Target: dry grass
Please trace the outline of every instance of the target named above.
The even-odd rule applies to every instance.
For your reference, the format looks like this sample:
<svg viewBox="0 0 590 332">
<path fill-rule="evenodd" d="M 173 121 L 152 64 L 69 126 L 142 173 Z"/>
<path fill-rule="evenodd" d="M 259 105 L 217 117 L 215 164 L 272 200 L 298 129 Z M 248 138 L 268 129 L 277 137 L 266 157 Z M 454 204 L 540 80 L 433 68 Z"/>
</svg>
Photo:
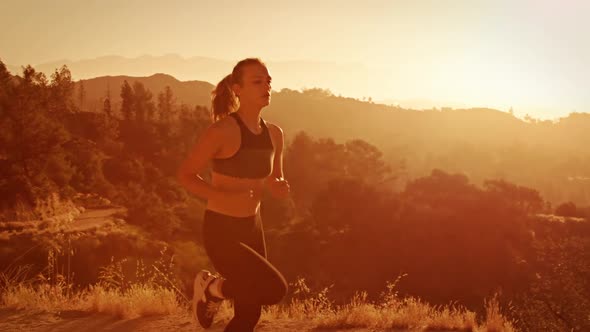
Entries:
<svg viewBox="0 0 590 332">
<path fill-rule="evenodd" d="M 407 298 L 385 304 L 370 303 L 366 301 L 366 295 L 361 293 L 351 303 L 336 309 L 331 314 L 325 315 L 317 322 L 318 327 L 339 329 L 344 328 L 369 328 L 394 329 L 431 330 L 477 331 L 478 327 L 474 313 L 462 308 L 452 306 L 434 307 L 417 299 Z"/>
<path fill-rule="evenodd" d="M 325 288 L 317 293 L 310 292 L 302 278 L 293 285 L 296 293 L 304 293 L 303 299 L 297 297 L 287 305 L 269 307 L 264 310 L 260 321 L 288 320 L 311 321 L 317 328 L 338 330 L 359 328 L 374 329 L 406 329 L 416 331 L 454 331 L 511 332 L 516 331 L 511 322 L 506 319 L 501 313 L 499 302 L 497 296 L 485 301 L 487 315 L 483 322 L 478 323 L 475 313 L 457 305 L 435 306 L 423 302 L 415 298 L 400 298 L 395 290 L 395 286 L 400 278 L 387 284 L 387 290 L 382 294 L 380 302 L 374 303 L 367 300 L 367 294 L 363 292 L 357 293 L 347 305 L 336 306 L 329 300 L 327 295 L 329 288 Z"/>
<path fill-rule="evenodd" d="M 502 314 L 497 296 L 485 301 L 486 315 L 484 322 L 478 323 L 475 313 L 457 305 L 433 306 L 414 298 L 400 298 L 394 289 L 397 281 L 387 284 L 387 290 L 382 294 L 380 302 L 368 302 L 366 292 L 357 293 L 348 304 L 336 306 L 328 297 L 329 287 L 317 292 L 311 292 L 302 278 L 293 285 L 294 297 L 289 304 L 265 307 L 260 321 L 270 323 L 278 321 L 304 322 L 322 329 L 406 329 L 416 331 L 441 331 L 508 332 L 516 331 L 511 322 Z M 65 310 L 79 310 L 109 314 L 122 319 L 126 319 L 157 315 L 168 315 L 188 312 L 190 307 L 187 300 L 176 288 L 149 282 L 145 283 L 122 284 L 119 273 L 121 264 L 113 264 L 103 270 L 100 284 L 75 292 L 65 284 L 63 277 L 52 285 L 46 280 L 32 282 L 23 279 L 23 272 L 18 271 L 9 276 L 5 273 L 0 275 L 0 280 L 4 286 L 0 289 L 0 306 L 26 310 L 39 310 L 51 312 Z M 228 322 L 234 314 L 230 301 L 224 301 L 215 320 L 222 324 Z"/>
<path fill-rule="evenodd" d="M 108 290 L 100 286 L 91 287 L 87 293 L 85 299 L 88 306 L 87 310 L 95 312 L 106 313 L 124 319 L 148 316 L 173 314 L 183 310 L 180 305 L 173 290 L 163 288 L 137 284 L 130 287 L 125 291 L 122 291 L 114 289 Z"/>
<path fill-rule="evenodd" d="M 173 314 L 182 309 L 177 300 L 173 290 L 152 287 L 147 285 L 133 285 L 125 291 L 105 289 L 101 286 L 95 286 L 83 291 L 69 293 L 66 289 L 60 286 L 52 286 L 48 284 L 42 284 L 37 286 L 27 285 L 19 285 L 10 288 L 3 292 L 0 298 L 3 307 L 24 310 L 39 310 L 49 312 L 54 312 L 66 310 L 82 310 L 92 312 L 106 313 L 124 319 L 148 316 Z"/>
<path fill-rule="evenodd" d="M 486 317 L 486 325 L 484 331 L 489 332 L 512 332 L 517 330 L 510 321 L 501 313 L 501 309 L 499 304 L 498 295 L 496 294 L 490 299 L 485 299 Z"/>
<path fill-rule="evenodd" d="M 57 311 L 73 309 L 77 309 L 84 306 L 85 298 L 85 293 L 80 293 L 68 294 L 68 291 L 58 286 L 52 286 L 48 284 L 42 284 L 37 286 L 27 285 L 18 285 L 2 293 L 1 300 L 3 305 L 8 308 L 33 310 L 52 311 Z"/>
<path fill-rule="evenodd" d="M 172 314 L 185 309 L 186 305 L 180 304 L 178 299 L 182 297 L 174 283 L 170 278 L 171 261 L 167 265 L 163 258 L 149 268 L 142 266 L 140 280 L 132 283 L 127 281 L 123 271 L 122 261 L 113 262 L 101 269 L 98 283 L 81 290 L 74 290 L 71 281 L 56 271 L 57 263 L 53 261 L 54 252 L 50 250 L 48 254 L 49 263 L 44 273 L 32 278 L 27 277 L 30 273 L 30 267 L 10 267 L 0 274 L 0 306 L 8 308 L 27 310 L 39 310 L 49 312 L 68 310 L 81 310 L 91 312 L 106 313 L 122 319 L 127 319 L 147 316 Z"/>
<path fill-rule="evenodd" d="M 261 322 L 272 322 L 278 320 L 286 320 L 311 322 L 317 328 L 338 330 L 356 328 L 385 329 L 406 329 L 424 331 L 462 331 L 509 332 L 516 331 L 512 325 L 500 312 L 497 300 L 487 302 L 487 319 L 479 325 L 473 312 L 454 306 L 435 307 L 412 298 L 401 299 L 397 302 L 386 304 L 377 304 L 366 301 L 366 293 L 359 293 L 348 305 L 333 307 L 320 307 L 317 299 L 296 300 L 285 306 L 272 306 L 265 309 L 261 318 Z M 10 308 L 47 311 L 76 310 L 105 313 L 122 319 L 126 319 L 157 315 L 168 315 L 187 311 L 188 307 L 178 300 L 174 290 L 137 284 L 124 291 L 96 286 L 69 295 L 67 291 L 60 287 L 45 285 L 34 287 L 30 285 L 18 285 L 5 291 L 1 296 L 2 306 Z M 228 300 L 221 307 L 216 320 L 222 323 L 229 321 L 233 314 L 233 308 Z"/>
</svg>

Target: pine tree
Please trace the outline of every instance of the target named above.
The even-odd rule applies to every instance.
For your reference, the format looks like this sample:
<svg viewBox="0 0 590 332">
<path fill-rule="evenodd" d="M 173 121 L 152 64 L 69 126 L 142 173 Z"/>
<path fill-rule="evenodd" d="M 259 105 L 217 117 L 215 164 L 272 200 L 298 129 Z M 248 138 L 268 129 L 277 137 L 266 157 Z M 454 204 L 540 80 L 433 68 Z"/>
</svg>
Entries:
<svg viewBox="0 0 590 332">
<path fill-rule="evenodd" d="M 107 82 L 107 90 L 105 99 L 103 103 L 103 112 L 107 117 L 108 118 L 112 118 L 113 114 L 112 115 L 110 90 L 110 86 Z"/>
<path fill-rule="evenodd" d="M 132 120 L 134 113 L 134 93 L 129 83 L 125 80 L 122 86 L 120 95 L 122 99 L 121 110 L 122 115 L 124 120 Z"/>
<path fill-rule="evenodd" d="M 161 92 L 158 96 L 158 109 L 159 121 L 163 123 L 168 123 L 172 120 L 174 116 L 173 111 L 174 113 L 175 99 L 173 93 L 170 87 L 166 86 L 165 90 Z"/>
<path fill-rule="evenodd" d="M 78 97 L 79 107 L 81 111 L 84 111 L 84 105 L 86 96 L 86 92 L 83 79 L 79 81 L 78 93 Z"/>
<path fill-rule="evenodd" d="M 72 99 L 74 92 L 74 84 L 72 81 L 71 74 L 67 66 L 63 65 L 60 69 L 55 71 L 51 76 L 51 81 L 49 85 L 49 94 L 48 103 L 50 112 L 59 118 L 63 118 L 67 114 L 72 113 L 75 107 Z"/>
<path fill-rule="evenodd" d="M 136 81 L 133 85 L 134 103 L 134 108 L 137 122 L 144 122 L 152 120 L 154 115 L 155 108 L 152 101 L 152 94 L 150 90 L 145 88 L 141 82 Z"/>
<path fill-rule="evenodd" d="M 44 74 L 36 72 L 30 65 L 23 69 L 23 79 L 14 84 L 7 92 L 6 96 L 2 102 L 2 143 L 5 149 L 6 157 L 3 162 L 6 172 L 2 173 L 7 179 L 0 187 L 0 196 L 8 198 L 5 204 L 14 204 L 15 197 L 20 197 L 30 204 L 37 198 L 44 198 L 52 192 L 67 188 L 70 180 L 75 171 L 66 156 L 63 146 L 70 139 L 69 134 L 56 116 L 61 115 L 70 110 L 67 100 L 59 100 L 58 95 L 68 99 L 70 89 L 67 68 L 54 76 L 51 85 L 48 84 Z"/>
</svg>

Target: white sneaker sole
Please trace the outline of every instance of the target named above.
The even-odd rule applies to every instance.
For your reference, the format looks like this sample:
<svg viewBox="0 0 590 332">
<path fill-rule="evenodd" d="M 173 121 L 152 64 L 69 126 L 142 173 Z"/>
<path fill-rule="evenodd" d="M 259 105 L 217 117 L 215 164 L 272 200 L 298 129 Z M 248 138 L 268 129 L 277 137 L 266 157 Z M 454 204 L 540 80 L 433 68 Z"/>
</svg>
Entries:
<svg viewBox="0 0 590 332">
<path fill-rule="evenodd" d="M 194 280 L 193 284 L 193 288 L 194 292 L 192 304 L 193 313 L 193 317 L 197 320 L 197 305 L 198 301 L 204 299 L 205 293 L 204 295 L 205 289 L 206 288 L 201 285 L 201 272 L 203 272 L 209 276 L 211 276 L 210 272 L 203 270 L 198 273 Z"/>
</svg>

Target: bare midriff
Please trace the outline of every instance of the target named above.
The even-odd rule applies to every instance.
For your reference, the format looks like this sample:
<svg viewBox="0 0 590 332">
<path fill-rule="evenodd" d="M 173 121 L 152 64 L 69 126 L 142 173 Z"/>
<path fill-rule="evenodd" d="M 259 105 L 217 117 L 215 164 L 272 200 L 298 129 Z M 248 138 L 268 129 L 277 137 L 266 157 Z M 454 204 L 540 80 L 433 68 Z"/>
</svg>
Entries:
<svg viewBox="0 0 590 332">
<path fill-rule="evenodd" d="M 207 209 L 213 211 L 230 216 L 239 217 L 246 217 L 256 215 L 260 206 L 260 199 L 264 186 L 265 178 L 256 179 L 240 178 L 224 175 L 213 171 L 211 181 L 211 185 L 220 191 L 229 192 L 247 192 L 252 189 L 255 196 L 251 198 L 246 195 L 242 195 L 238 196 L 230 194 L 213 199 L 209 199 L 207 203 Z"/>
</svg>

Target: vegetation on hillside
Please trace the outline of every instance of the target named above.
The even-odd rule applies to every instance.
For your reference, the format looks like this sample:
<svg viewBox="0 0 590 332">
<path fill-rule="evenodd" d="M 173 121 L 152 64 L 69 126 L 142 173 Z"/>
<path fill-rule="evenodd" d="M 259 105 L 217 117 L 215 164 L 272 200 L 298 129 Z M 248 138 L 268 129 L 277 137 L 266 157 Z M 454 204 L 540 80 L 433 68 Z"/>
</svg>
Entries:
<svg viewBox="0 0 590 332">
<path fill-rule="evenodd" d="M 421 112 L 397 109 L 334 96 L 323 90 L 313 89 L 302 92 L 283 90 L 272 105 L 276 120 L 288 131 L 296 131 L 287 141 L 284 170 L 293 190 L 290 200 L 278 201 L 265 196 L 262 211 L 270 257 L 294 287 L 282 307 L 268 309 L 267 317 L 292 316 L 312 309 L 318 326 L 450 328 L 472 330 L 497 322 L 496 330 L 518 329 L 524 331 L 555 330 L 582 331 L 589 328 L 590 233 L 585 164 L 590 158 L 576 143 L 587 123 L 586 115 L 573 115 L 559 124 L 523 122 L 505 114 L 500 122 L 509 133 L 499 138 L 472 123 L 481 123 L 466 112 Z M 70 70 L 62 66 L 48 79 L 29 66 L 23 69 L 22 77 L 11 75 L 0 61 L 0 205 L 0 292 L 4 306 L 28 308 L 75 304 L 91 310 L 111 312 L 122 317 L 149 314 L 156 305 L 167 313 L 182 307 L 191 294 L 192 277 L 199 268 L 211 268 L 201 246 L 201 227 L 204 202 L 184 191 L 175 181 L 176 169 L 200 133 L 210 122 L 207 106 L 178 104 L 170 87 L 154 93 L 138 81 L 121 84 L 119 105 L 105 97 L 100 111 L 90 112 L 84 109 L 83 90 L 71 80 Z M 97 194 L 112 204 L 127 208 L 126 220 L 83 232 L 69 232 L 59 225 L 71 223 L 82 203 L 75 203 L 79 194 Z M 569 184 L 551 189 L 576 197 L 575 201 L 550 201 L 530 182 L 549 171 L 558 176 L 573 176 Z M 496 168 L 520 174 L 531 181 L 510 181 L 510 177 L 490 176 Z M 479 139 L 461 144 L 461 131 L 450 137 L 448 129 L 460 126 Z M 128 312 L 122 303 L 136 298 L 147 305 L 146 311 Z M 387 138 L 398 146 L 385 151 L 370 141 Z M 556 151 L 568 158 L 545 165 L 546 155 Z M 525 136 L 546 136 L 537 149 Z M 549 139 L 570 137 L 569 150 Z M 357 123 L 356 127 L 339 128 L 334 119 Z M 389 123 L 389 139 L 378 129 Z M 338 104 L 340 108 L 321 110 L 317 106 Z M 391 113 L 407 122 L 388 122 Z M 384 298 L 383 287 L 395 279 L 395 292 L 389 285 Z M 497 119 L 498 115 L 489 110 L 486 119 Z M 315 295 L 302 300 L 302 292 Z M 288 112 L 301 112 L 288 119 Z M 562 182 L 538 183 L 553 186 Z M 501 313 L 498 308 L 513 308 Z"/>
</svg>

